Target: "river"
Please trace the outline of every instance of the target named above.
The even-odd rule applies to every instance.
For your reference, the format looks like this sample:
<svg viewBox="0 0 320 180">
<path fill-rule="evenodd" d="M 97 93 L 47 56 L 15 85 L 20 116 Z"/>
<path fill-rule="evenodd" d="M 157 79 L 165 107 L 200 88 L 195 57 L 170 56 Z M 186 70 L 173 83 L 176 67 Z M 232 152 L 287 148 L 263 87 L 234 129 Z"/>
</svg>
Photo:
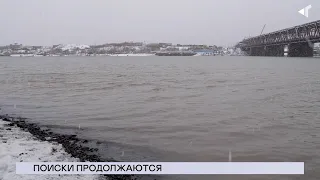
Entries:
<svg viewBox="0 0 320 180">
<path fill-rule="evenodd" d="M 105 157 L 110 157 L 122 161 L 228 161 L 230 152 L 234 162 L 282 162 L 286 161 L 305 162 L 305 176 L 277 176 L 161 176 L 165 179 L 247 179 L 257 179 L 262 180 L 277 179 L 294 180 L 298 179 L 319 180 L 320 173 L 320 58 L 234 57 L 230 56 L 192 57 L 165 57 L 151 56 L 149 57 L 36 57 L 30 58 L 0 57 L 0 101 L 1 113 L 26 117 L 33 121 L 62 133 L 74 133 L 84 138 L 101 141 L 100 154 Z"/>
</svg>

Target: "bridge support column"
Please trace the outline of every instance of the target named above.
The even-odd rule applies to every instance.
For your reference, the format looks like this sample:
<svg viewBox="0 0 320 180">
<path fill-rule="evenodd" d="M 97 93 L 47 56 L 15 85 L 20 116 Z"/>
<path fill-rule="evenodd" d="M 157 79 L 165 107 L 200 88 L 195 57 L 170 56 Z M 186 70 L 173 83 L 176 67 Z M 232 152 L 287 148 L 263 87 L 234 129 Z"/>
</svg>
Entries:
<svg viewBox="0 0 320 180">
<path fill-rule="evenodd" d="M 264 46 L 263 49 L 263 56 L 266 56 L 267 54 L 267 46 Z"/>
<path fill-rule="evenodd" d="M 302 43 L 293 43 L 289 45 L 289 49 L 288 54 L 289 57 L 313 57 L 314 44 L 312 43 L 304 42 Z"/>
<path fill-rule="evenodd" d="M 266 48 L 265 46 L 260 46 L 262 47 L 251 47 L 251 51 L 250 56 L 265 56 Z"/>
<path fill-rule="evenodd" d="M 250 56 L 251 56 L 251 48 L 241 48 L 241 51 L 245 54 L 243 55 Z"/>
<path fill-rule="evenodd" d="M 289 43 L 288 45 L 284 45 L 284 56 L 287 57 L 288 57 L 289 53 Z"/>
<path fill-rule="evenodd" d="M 265 52 L 265 56 L 277 56 L 279 57 L 284 56 L 284 46 L 282 45 L 272 45 L 270 46 L 266 46 Z"/>
</svg>

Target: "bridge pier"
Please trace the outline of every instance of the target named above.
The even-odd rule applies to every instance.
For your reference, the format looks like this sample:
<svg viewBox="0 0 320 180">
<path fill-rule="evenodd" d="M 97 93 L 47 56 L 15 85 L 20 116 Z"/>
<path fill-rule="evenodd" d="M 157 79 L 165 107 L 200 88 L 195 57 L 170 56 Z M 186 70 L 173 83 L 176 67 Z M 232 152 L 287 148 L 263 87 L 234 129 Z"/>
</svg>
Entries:
<svg viewBox="0 0 320 180">
<path fill-rule="evenodd" d="M 267 54 L 264 56 L 274 56 L 279 57 L 284 56 L 284 45 L 274 45 L 270 46 L 266 46 L 266 50 L 265 54 Z"/>
<path fill-rule="evenodd" d="M 288 52 L 288 56 L 291 57 L 313 57 L 314 48 L 314 44 L 312 43 L 305 42 L 301 43 L 295 43 L 289 44 Z"/>
<path fill-rule="evenodd" d="M 284 56 L 287 57 L 289 56 L 289 45 L 284 45 Z"/>
<path fill-rule="evenodd" d="M 251 47 L 250 50 L 250 56 L 265 56 L 266 52 L 266 47 L 264 46 L 260 46 L 262 47 Z"/>
<path fill-rule="evenodd" d="M 245 54 L 245 55 L 252 56 L 277 56 L 279 57 L 284 56 L 285 51 L 284 50 L 284 45 L 269 45 L 271 46 L 266 46 L 252 47 L 244 49 L 241 50 L 246 53 Z"/>
<path fill-rule="evenodd" d="M 245 48 L 247 49 L 242 49 L 245 53 L 246 55 L 251 56 L 265 56 L 284 57 L 282 56 L 291 57 L 313 57 L 314 49 L 314 43 L 303 42 L 301 43 L 284 44 L 278 45 L 274 45 L 264 46 Z"/>
</svg>

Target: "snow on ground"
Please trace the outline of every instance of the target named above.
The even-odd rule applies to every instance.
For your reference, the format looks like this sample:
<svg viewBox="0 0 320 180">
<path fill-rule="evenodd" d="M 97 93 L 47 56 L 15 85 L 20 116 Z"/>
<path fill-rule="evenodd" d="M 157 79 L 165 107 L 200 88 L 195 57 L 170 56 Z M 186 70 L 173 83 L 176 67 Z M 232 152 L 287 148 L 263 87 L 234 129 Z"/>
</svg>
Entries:
<svg viewBox="0 0 320 180">
<path fill-rule="evenodd" d="M 61 48 L 63 50 L 72 50 L 77 48 L 82 49 L 87 49 L 91 47 L 88 45 L 74 44 L 60 44 L 60 45 L 55 48 Z"/>
<path fill-rule="evenodd" d="M 79 160 L 72 157 L 64 151 L 61 145 L 47 142 L 35 140 L 33 136 L 29 132 L 21 131 L 18 127 L 12 126 L 14 127 L 4 126 L 9 123 L 4 121 L 0 120 L 0 180 L 95 180 L 100 179 L 98 175 L 24 175 L 16 174 L 15 163 L 18 162 L 75 162 Z M 9 128 L 12 130 L 7 130 Z"/>
</svg>

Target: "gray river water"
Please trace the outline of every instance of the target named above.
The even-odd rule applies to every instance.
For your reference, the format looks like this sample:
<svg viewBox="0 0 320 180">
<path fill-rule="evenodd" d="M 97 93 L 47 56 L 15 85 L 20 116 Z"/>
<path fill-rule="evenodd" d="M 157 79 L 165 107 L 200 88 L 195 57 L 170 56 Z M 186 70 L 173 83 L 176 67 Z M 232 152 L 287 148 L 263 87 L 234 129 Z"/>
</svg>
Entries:
<svg viewBox="0 0 320 180">
<path fill-rule="evenodd" d="M 183 176 L 179 179 L 257 179 L 261 180 L 274 179 L 294 180 L 298 179 L 319 180 L 320 174 L 320 59 L 314 58 L 231 57 L 163 57 L 152 56 L 148 57 L 48 57 L 20 58 L 0 57 L 0 98 L 1 114 L 7 113 L 22 116 L 62 133 L 74 133 L 84 138 L 103 141 L 100 152 L 102 156 L 125 161 L 229 161 L 229 152 L 232 152 L 232 161 L 247 162 L 253 161 L 262 162 L 269 161 L 273 162 L 284 161 L 305 162 L 305 176 Z M 172 176 L 162 176 L 166 179 L 179 178 Z"/>
</svg>

